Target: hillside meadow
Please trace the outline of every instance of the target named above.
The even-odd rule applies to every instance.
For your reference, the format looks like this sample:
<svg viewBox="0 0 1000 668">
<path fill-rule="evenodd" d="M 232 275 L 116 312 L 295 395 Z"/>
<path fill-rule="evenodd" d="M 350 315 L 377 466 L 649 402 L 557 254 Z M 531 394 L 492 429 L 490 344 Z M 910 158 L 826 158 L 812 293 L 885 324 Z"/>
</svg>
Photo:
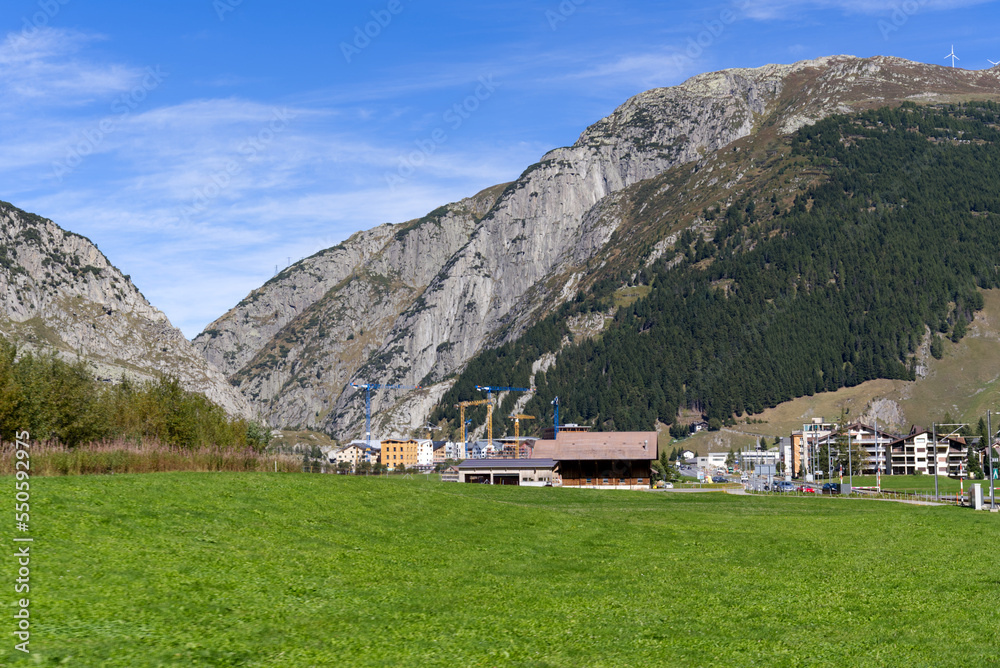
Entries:
<svg viewBox="0 0 1000 668">
<path fill-rule="evenodd" d="M 147 666 L 960 666 L 990 664 L 1000 643 L 994 612 L 1000 592 L 995 556 L 1000 546 L 997 515 L 960 509 L 838 499 L 494 487 L 410 480 L 296 474 L 166 473 L 158 474 L 36 478 L 32 480 L 31 658 L 14 651 L 10 634 L 0 656 L 2 665 Z"/>
</svg>

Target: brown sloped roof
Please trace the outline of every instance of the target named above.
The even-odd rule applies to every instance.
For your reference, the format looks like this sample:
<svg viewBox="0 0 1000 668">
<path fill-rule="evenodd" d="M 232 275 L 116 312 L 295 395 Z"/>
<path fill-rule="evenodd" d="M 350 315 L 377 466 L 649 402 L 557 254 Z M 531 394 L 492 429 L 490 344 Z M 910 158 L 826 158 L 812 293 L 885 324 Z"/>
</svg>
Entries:
<svg viewBox="0 0 1000 668">
<path fill-rule="evenodd" d="M 536 440 L 531 457 L 548 458 L 556 460 L 612 460 L 616 459 L 649 461 L 657 458 L 657 435 L 656 431 L 648 432 L 560 432 L 555 440 Z"/>
</svg>

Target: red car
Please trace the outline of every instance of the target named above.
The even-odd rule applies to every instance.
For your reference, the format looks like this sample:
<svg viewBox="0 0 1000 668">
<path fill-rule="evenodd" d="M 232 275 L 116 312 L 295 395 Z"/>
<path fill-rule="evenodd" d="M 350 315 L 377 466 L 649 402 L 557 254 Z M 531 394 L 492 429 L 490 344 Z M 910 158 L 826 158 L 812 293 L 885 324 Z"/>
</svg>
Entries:
<svg viewBox="0 0 1000 668">
<path fill-rule="evenodd" d="M 809 484 L 799 485 L 798 490 L 799 492 L 810 493 L 815 493 L 817 492 L 816 488 Z"/>
</svg>

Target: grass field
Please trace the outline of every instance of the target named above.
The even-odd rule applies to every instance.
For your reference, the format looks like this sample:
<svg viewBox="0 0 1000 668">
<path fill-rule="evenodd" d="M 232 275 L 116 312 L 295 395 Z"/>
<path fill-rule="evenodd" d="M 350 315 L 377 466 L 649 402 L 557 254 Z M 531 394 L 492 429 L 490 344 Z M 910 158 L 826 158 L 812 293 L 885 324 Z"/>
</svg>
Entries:
<svg viewBox="0 0 1000 668">
<path fill-rule="evenodd" d="M 933 475 L 895 476 L 882 475 L 881 480 L 881 488 L 887 490 L 915 491 L 921 493 L 933 493 L 935 488 L 935 480 Z M 938 489 L 943 494 L 955 494 L 961 488 L 959 479 L 953 479 L 942 476 L 938 478 Z M 854 476 L 853 481 L 855 486 L 867 486 L 874 487 L 876 483 L 876 476 Z M 980 484 L 986 496 L 989 492 L 989 480 L 977 480 L 971 481 L 967 479 L 963 482 L 965 491 L 971 490 L 971 484 Z M 1000 494 L 1000 483 L 996 483 L 995 494 Z"/>
<path fill-rule="evenodd" d="M 995 556 L 1000 546 L 997 515 L 953 508 L 851 500 L 523 488 L 297 474 L 162 474 L 32 479 L 33 537 L 31 560 L 32 665 L 117 666 L 968 666 L 994 663 L 1000 635 L 995 619 L 1000 583 Z M 16 664 L 9 615 L 0 662 Z"/>
</svg>

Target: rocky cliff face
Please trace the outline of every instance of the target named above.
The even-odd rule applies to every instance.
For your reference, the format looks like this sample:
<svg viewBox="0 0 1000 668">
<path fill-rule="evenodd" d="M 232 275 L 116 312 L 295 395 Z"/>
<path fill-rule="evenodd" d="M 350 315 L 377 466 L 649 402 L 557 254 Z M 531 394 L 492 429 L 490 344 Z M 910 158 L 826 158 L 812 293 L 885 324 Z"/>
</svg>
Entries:
<svg viewBox="0 0 1000 668">
<path fill-rule="evenodd" d="M 830 114 L 910 100 L 943 101 L 998 94 L 998 72 L 968 72 L 889 58 L 861 59 L 837 56 L 797 63 L 698 75 L 680 86 L 643 92 L 585 131 L 573 146 L 551 151 L 513 183 L 438 210 L 426 218 L 399 226 L 381 226 L 290 268 L 251 295 L 198 337 L 195 343 L 210 360 L 218 361 L 276 424 L 320 427 L 342 436 L 357 434 L 363 421 L 363 400 L 345 385 L 350 381 L 431 385 L 443 382 L 483 347 L 517 336 L 528 322 L 572 296 L 596 259 L 606 263 L 624 212 L 618 194 L 680 165 L 704 163 L 706 157 L 757 131 L 787 133 Z M 373 394 L 373 410 L 379 411 L 387 429 L 403 432 L 424 422 L 428 404 L 443 391 L 441 384 L 406 397 L 401 390 Z M 726 176 L 735 184 L 743 174 Z"/>
<path fill-rule="evenodd" d="M 205 360 L 159 310 L 150 305 L 128 277 L 115 268 L 91 241 L 64 230 L 50 220 L 24 212 L 6 203 L 0 203 L 0 334 L 33 350 L 55 350 L 71 360 L 81 354 L 98 377 L 115 382 L 124 374 L 137 379 L 147 379 L 163 374 L 175 375 L 186 389 L 202 393 L 234 415 L 250 415 L 249 404 L 227 381 L 224 375 Z"/>
</svg>

